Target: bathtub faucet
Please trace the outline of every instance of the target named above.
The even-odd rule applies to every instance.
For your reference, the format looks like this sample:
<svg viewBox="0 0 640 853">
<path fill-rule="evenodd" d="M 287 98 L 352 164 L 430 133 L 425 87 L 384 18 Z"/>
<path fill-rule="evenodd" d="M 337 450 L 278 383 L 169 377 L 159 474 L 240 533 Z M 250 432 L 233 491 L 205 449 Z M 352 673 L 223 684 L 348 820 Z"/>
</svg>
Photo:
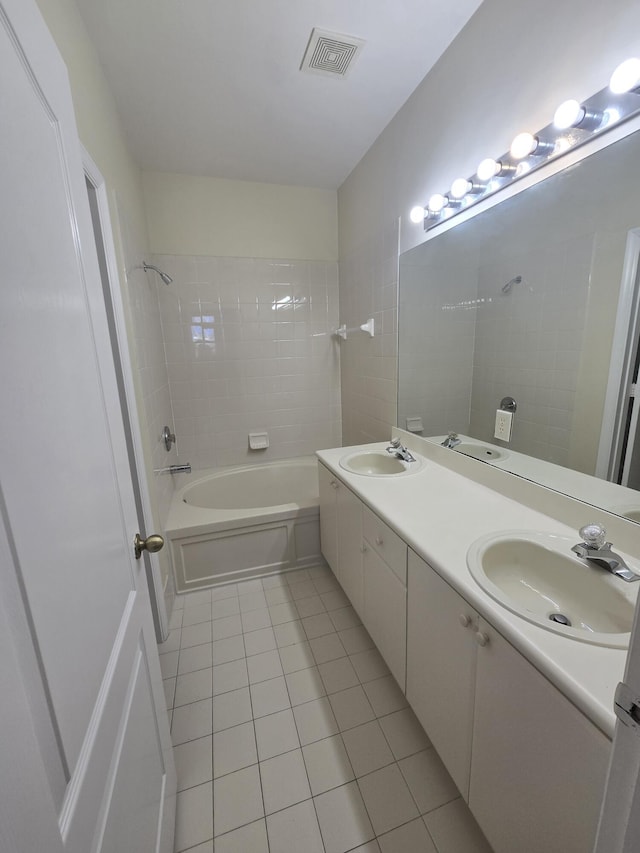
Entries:
<svg viewBox="0 0 640 853">
<path fill-rule="evenodd" d="M 158 469 L 154 469 L 154 474 L 163 474 L 170 473 L 168 474 L 185 473 L 191 473 L 191 463 L 186 463 L 184 464 L 177 464 L 162 468 Z"/>
</svg>

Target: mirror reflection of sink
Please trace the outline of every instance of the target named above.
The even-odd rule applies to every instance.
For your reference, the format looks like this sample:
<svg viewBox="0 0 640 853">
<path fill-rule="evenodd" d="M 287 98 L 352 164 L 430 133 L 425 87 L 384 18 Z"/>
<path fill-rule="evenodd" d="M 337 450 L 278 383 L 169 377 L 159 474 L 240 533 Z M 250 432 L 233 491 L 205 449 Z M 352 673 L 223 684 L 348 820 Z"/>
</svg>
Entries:
<svg viewBox="0 0 640 853">
<path fill-rule="evenodd" d="M 575 542 L 568 537 L 525 531 L 515 531 L 483 537 L 473 544 L 467 553 L 467 564 L 474 579 L 494 600 L 517 615 L 546 629 L 580 641 L 618 648 L 627 648 L 629 641 L 639 583 L 628 584 L 599 567 L 589 565 L 571 553 L 570 548 Z"/>
<path fill-rule="evenodd" d="M 357 451 L 341 457 L 338 464 L 344 469 L 353 473 L 369 476 L 401 476 L 418 472 L 423 466 L 423 460 L 418 456 L 414 462 L 406 462 L 384 451 Z"/>
<path fill-rule="evenodd" d="M 471 457 L 489 462 L 501 460 L 508 457 L 508 452 L 499 448 L 489 445 L 485 445 L 478 443 L 463 442 L 453 448 L 457 451 Z"/>
</svg>

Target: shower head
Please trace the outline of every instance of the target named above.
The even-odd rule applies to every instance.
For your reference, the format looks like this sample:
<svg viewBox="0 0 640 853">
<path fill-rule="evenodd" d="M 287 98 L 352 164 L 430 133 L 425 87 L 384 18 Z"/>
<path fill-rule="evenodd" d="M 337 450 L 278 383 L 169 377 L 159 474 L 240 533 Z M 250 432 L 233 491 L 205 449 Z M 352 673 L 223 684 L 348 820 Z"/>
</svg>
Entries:
<svg viewBox="0 0 640 853">
<path fill-rule="evenodd" d="M 143 261 L 143 267 L 144 271 L 153 270 L 157 272 L 163 281 L 167 286 L 173 282 L 173 278 L 159 269 L 157 266 L 149 264 Z"/>
<path fill-rule="evenodd" d="M 501 289 L 503 293 L 509 293 L 511 290 L 514 284 L 520 284 L 523 280 L 520 274 L 512 279 L 504 285 L 503 285 Z"/>
</svg>

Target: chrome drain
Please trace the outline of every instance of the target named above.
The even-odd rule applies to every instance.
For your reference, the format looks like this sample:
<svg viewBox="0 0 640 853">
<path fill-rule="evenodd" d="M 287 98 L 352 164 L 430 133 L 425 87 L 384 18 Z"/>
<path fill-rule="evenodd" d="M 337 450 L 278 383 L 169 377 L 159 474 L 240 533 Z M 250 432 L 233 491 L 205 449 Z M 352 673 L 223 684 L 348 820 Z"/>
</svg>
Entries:
<svg viewBox="0 0 640 853">
<path fill-rule="evenodd" d="M 550 621 L 566 626 L 571 626 L 571 622 L 568 617 L 561 613 L 553 613 L 548 616 Z"/>
</svg>

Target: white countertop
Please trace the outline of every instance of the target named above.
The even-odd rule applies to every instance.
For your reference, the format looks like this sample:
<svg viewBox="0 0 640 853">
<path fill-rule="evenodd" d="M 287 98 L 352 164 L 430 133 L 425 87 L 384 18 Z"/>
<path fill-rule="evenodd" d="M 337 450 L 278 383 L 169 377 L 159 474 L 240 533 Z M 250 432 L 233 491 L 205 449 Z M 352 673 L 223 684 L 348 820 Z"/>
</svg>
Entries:
<svg viewBox="0 0 640 853">
<path fill-rule="evenodd" d="M 414 551 L 428 563 L 490 623 L 526 657 L 609 737 L 613 737 L 615 722 L 613 699 L 617 683 L 623 679 L 627 651 L 581 642 L 544 629 L 514 614 L 495 601 L 478 585 L 469 572 L 466 559 L 469 546 L 477 539 L 488 534 L 519 530 L 543 531 L 573 537 L 578 541 L 575 528 L 513 500 L 486 486 L 451 470 L 430 457 L 430 451 L 425 448 L 425 464 L 419 472 L 397 477 L 355 475 L 339 466 L 339 459 L 357 448 L 343 448 L 318 451 L 317 457 L 376 513 L 383 518 Z M 359 450 L 379 450 L 387 447 L 386 442 L 359 446 Z"/>
</svg>

